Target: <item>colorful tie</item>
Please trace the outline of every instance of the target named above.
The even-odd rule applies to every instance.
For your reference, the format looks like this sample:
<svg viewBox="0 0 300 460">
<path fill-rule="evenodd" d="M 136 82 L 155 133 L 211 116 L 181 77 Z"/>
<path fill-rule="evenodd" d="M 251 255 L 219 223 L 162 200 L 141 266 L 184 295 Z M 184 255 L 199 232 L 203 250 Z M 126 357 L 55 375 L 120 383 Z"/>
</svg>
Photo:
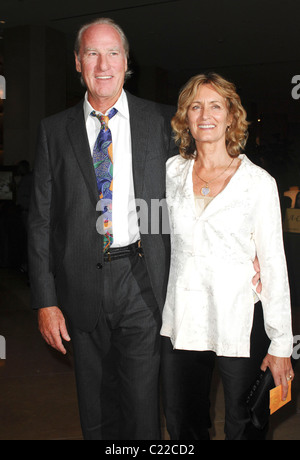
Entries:
<svg viewBox="0 0 300 460">
<path fill-rule="evenodd" d="M 100 201 L 103 200 L 103 204 L 102 209 L 105 214 L 104 219 L 104 252 L 106 252 L 113 243 L 112 216 L 112 203 L 113 181 L 113 160 L 112 137 L 110 129 L 108 127 L 108 122 L 118 111 L 114 108 L 109 112 L 108 116 L 97 114 L 95 111 L 91 112 L 91 116 L 97 117 L 101 125 L 101 128 L 93 149 L 93 160 L 96 176 Z"/>
</svg>

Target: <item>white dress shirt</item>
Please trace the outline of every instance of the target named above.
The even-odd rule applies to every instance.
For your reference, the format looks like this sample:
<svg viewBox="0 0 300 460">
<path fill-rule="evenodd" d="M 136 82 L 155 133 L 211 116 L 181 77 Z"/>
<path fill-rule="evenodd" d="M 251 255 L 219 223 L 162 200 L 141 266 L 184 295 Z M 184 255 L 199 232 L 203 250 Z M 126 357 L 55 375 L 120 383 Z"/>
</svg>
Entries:
<svg viewBox="0 0 300 460">
<path fill-rule="evenodd" d="M 253 261 L 257 252 L 260 264 L 263 289 L 260 298 L 262 302 L 266 332 L 271 341 L 269 353 L 279 357 L 291 357 L 293 342 L 291 324 L 291 306 L 287 270 L 283 244 L 280 206 L 276 182 L 266 171 L 253 164 L 245 155 L 240 155 L 241 165 L 224 190 L 211 201 L 199 216 L 196 212 L 192 178 L 194 160 L 185 160 L 179 155 L 167 161 L 167 178 L 166 189 L 171 231 L 171 264 L 167 296 L 163 313 L 163 321 L 161 335 L 170 337 L 175 349 L 196 350 L 200 351 L 211 350 L 220 356 L 237 357 L 250 357 L 250 337 L 252 328 L 254 308 L 252 278 L 254 274 Z"/>
<path fill-rule="evenodd" d="M 119 111 L 109 122 L 109 127 L 112 133 L 113 155 L 113 209 L 112 213 L 113 241 L 112 247 L 124 247 L 137 241 L 140 237 L 135 201 L 132 167 L 132 154 L 131 141 L 130 120 L 127 96 L 123 89 L 121 96 L 114 106 Z M 92 156 L 95 142 L 100 131 L 100 124 L 98 119 L 90 115 L 94 109 L 88 101 L 86 92 L 84 103 L 84 111 L 87 133 Z M 105 115 L 113 108 L 110 108 L 107 113 L 102 115 Z"/>
</svg>

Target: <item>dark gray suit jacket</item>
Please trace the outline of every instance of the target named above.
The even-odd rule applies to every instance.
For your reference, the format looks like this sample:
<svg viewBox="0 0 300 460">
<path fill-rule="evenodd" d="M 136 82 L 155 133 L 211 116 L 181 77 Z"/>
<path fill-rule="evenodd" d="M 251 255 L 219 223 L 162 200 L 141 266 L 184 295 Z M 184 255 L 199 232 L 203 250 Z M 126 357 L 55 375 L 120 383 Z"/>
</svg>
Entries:
<svg viewBox="0 0 300 460">
<path fill-rule="evenodd" d="M 42 121 L 40 126 L 34 170 L 34 182 L 29 217 L 29 267 L 33 309 L 54 306 L 58 306 L 74 325 L 88 332 L 95 327 L 100 313 L 103 288 L 102 266 L 103 266 L 102 237 L 95 228 L 99 213 L 96 209 L 98 198 L 97 185 L 84 121 L 83 102 L 59 114 L 50 117 Z M 177 153 L 172 138 L 170 121 L 174 112 L 174 108 L 139 99 L 127 93 L 129 106 L 132 142 L 133 173 L 136 198 L 145 200 L 151 210 L 151 200 L 155 199 L 162 200 L 165 196 L 165 164 L 167 159 Z M 168 277 L 170 250 L 169 235 L 160 234 L 142 234 L 142 241 L 146 262 L 151 282 L 159 307 L 163 307 Z"/>
</svg>

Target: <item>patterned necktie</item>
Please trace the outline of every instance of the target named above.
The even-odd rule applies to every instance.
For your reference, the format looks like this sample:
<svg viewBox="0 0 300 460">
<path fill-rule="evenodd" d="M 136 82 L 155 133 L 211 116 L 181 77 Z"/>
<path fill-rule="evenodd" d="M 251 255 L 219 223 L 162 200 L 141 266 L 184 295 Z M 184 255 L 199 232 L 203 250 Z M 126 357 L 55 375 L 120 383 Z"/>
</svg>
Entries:
<svg viewBox="0 0 300 460">
<path fill-rule="evenodd" d="M 109 112 L 108 116 L 97 114 L 95 111 L 91 112 L 91 116 L 97 117 L 101 125 L 101 128 L 93 149 L 93 160 L 97 182 L 98 187 L 99 197 L 103 204 L 102 209 L 105 214 L 104 219 L 104 252 L 106 252 L 113 243 L 112 216 L 112 204 L 113 182 L 113 160 L 112 137 L 110 129 L 108 127 L 108 122 L 118 111 L 114 108 Z"/>
</svg>

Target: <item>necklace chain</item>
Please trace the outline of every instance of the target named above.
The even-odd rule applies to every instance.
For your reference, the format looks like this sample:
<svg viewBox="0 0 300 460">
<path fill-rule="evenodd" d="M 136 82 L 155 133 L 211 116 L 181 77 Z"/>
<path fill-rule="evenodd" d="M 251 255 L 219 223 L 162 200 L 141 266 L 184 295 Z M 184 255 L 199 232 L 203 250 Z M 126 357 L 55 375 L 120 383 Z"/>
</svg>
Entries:
<svg viewBox="0 0 300 460">
<path fill-rule="evenodd" d="M 200 180 L 206 184 L 206 186 L 201 189 L 201 192 L 203 196 L 209 195 L 210 191 L 210 189 L 208 186 L 208 185 L 216 180 L 220 177 L 229 169 L 233 162 L 235 158 L 233 158 L 229 165 L 216 177 L 215 178 L 208 181 L 205 180 L 200 177 L 196 171 L 194 169 L 195 173 Z"/>
</svg>

